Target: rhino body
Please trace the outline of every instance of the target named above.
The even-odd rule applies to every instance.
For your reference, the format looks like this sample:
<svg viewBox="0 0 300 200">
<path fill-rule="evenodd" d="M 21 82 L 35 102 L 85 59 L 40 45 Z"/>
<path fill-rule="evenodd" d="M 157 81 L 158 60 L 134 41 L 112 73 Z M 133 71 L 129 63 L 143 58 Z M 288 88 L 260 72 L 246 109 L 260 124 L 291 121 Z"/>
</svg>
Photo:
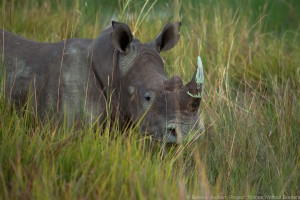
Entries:
<svg viewBox="0 0 300 200">
<path fill-rule="evenodd" d="M 6 67 L 5 95 L 18 106 L 23 106 L 29 100 L 33 112 L 43 115 L 49 115 L 65 113 L 69 120 L 83 120 L 92 123 L 97 122 L 101 125 L 109 115 L 112 121 L 118 120 L 121 127 L 129 123 L 136 123 L 141 120 L 140 125 L 144 133 L 152 135 L 156 138 L 171 143 L 181 143 L 191 130 L 201 131 L 204 127 L 199 121 L 199 117 L 197 113 L 201 99 L 190 97 L 187 93 L 195 93 L 199 92 L 195 85 L 195 77 L 184 87 L 181 79 L 177 75 L 168 80 L 164 70 L 164 64 L 159 52 L 171 49 L 179 39 L 180 23 L 170 23 L 166 25 L 161 33 L 150 43 L 142 43 L 133 37 L 129 28 L 126 24 L 113 21 L 111 26 L 106 29 L 95 39 L 71 39 L 56 43 L 44 43 L 31 41 L 0 29 L 1 59 Z"/>
</svg>

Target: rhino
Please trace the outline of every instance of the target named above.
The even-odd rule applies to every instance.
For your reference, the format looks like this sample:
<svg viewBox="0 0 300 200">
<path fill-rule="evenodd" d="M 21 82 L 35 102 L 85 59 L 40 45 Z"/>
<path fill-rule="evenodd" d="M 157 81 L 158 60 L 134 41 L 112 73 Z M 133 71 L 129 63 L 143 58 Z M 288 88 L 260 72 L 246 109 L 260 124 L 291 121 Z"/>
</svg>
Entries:
<svg viewBox="0 0 300 200">
<path fill-rule="evenodd" d="M 117 21 L 112 21 L 111 25 L 101 32 L 96 39 L 68 39 L 55 43 L 36 42 L 18 36 L 4 30 L 0 30 L 1 59 L 4 64 L 6 73 L 5 86 L 5 96 L 18 107 L 30 102 L 32 112 L 42 115 L 65 115 L 72 120 L 83 120 L 92 123 L 101 123 L 118 122 L 119 127 L 124 127 L 130 124 L 139 125 L 142 134 L 150 135 L 155 139 L 169 143 L 182 143 L 192 131 L 199 133 L 205 129 L 199 119 L 198 110 L 202 98 L 196 95 L 202 93 L 203 85 L 197 82 L 197 72 L 190 81 L 185 85 L 180 77 L 175 75 L 169 79 L 164 69 L 164 62 L 160 55 L 161 52 L 169 50 L 176 45 L 180 37 L 180 22 L 168 23 L 152 42 L 144 43 L 134 37 L 128 25 Z"/>
</svg>

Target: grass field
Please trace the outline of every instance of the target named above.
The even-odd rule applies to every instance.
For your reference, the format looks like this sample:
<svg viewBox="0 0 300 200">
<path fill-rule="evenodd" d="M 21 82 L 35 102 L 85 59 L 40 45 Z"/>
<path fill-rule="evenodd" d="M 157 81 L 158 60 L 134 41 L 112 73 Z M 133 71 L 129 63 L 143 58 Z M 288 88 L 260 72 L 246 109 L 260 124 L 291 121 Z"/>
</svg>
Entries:
<svg viewBox="0 0 300 200">
<path fill-rule="evenodd" d="M 68 129 L 66 124 L 59 124 L 54 120 L 42 121 L 30 114 L 14 110 L 4 95 L 4 68 L 1 69 L 0 124 L 0 199 L 201 199 L 205 196 L 218 197 L 245 197 L 281 195 L 292 196 L 300 195 L 300 1 L 264 1 L 260 0 L 246 1 L 230 0 L 214 1 L 143 1 L 103 1 L 89 0 L 83 1 L 57 0 L 0 0 L 0 27 L 33 40 L 53 42 L 73 37 L 84 38 L 94 38 L 109 24 L 112 18 L 128 23 L 135 36 L 145 42 L 151 41 L 167 22 L 182 20 L 181 38 L 177 46 L 169 52 L 162 53 L 169 76 L 179 74 L 186 83 L 194 73 L 196 57 L 200 52 L 204 65 L 206 85 L 202 102 L 199 111 L 206 128 L 205 133 L 195 143 L 166 148 L 142 136 L 133 128 L 122 134 L 115 125 L 111 130 L 91 127 L 74 128 Z"/>
</svg>

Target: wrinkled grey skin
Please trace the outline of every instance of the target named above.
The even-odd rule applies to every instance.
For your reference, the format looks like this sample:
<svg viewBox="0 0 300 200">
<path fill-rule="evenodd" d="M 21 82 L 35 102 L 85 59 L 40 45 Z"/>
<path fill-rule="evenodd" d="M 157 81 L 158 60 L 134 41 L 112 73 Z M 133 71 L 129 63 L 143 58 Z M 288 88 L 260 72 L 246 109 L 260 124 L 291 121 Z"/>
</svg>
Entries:
<svg viewBox="0 0 300 200">
<path fill-rule="evenodd" d="M 197 113 L 201 99 L 195 99 L 185 94 L 188 91 L 196 93 L 195 84 L 193 80 L 184 87 L 179 77 L 175 76 L 168 80 L 167 76 L 164 71 L 164 64 L 159 53 L 173 48 L 179 40 L 180 23 L 168 23 L 161 33 L 151 43 L 142 43 L 133 37 L 129 28 L 126 24 L 113 21 L 111 26 L 106 29 L 95 39 L 71 39 L 56 43 L 43 43 L 31 41 L 17 36 L 6 31 L 0 30 L 1 59 L 6 67 L 6 81 L 5 90 L 6 96 L 18 106 L 24 105 L 28 97 L 32 106 L 32 112 L 38 112 L 42 117 L 45 113 L 49 115 L 66 113 L 69 120 L 77 120 L 82 119 L 92 123 L 96 122 L 103 123 L 107 117 L 107 113 L 111 114 L 112 121 L 119 120 L 120 126 L 124 126 L 130 122 L 136 124 L 140 121 L 140 126 L 145 134 L 153 135 L 157 139 L 170 143 L 181 143 L 192 130 L 203 131 L 203 126 L 200 122 Z"/>
</svg>

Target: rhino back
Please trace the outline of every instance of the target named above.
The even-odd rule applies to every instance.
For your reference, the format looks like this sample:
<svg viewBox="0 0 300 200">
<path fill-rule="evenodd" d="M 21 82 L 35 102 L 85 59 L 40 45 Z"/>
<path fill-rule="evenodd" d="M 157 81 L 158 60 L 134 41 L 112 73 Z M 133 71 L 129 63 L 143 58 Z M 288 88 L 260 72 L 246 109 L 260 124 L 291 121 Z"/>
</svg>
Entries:
<svg viewBox="0 0 300 200">
<path fill-rule="evenodd" d="M 61 52 L 60 48 L 61 44 L 57 43 L 50 44 L 34 42 L 17 36 L 5 31 L 0 31 L 2 57 L 4 64 L 6 67 L 6 93 L 9 97 L 12 100 L 22 104 L 25 103 L 26 98 L 31 87 L 31 86 L 36 88 L 36 91 L 40 92 L 43 88 L 47 87 L 47 83 L 50 77 L 50 71 L 54 72 L 55 69 L 49 67 L 50 63 L 55 65 L 55 60 L 57 60 L 58 56 Z M 51 51 L 51 49 L 58 49 L 55 51 Z"/>
<path fill-rule="evenodd" d="M 93 74 L 89 71 L 89 47 L 93 40 L 83 39 L 73 39 L 55 43 L 43 43 L 31 41 L 17 36 L 6 31 L 0 30 L 1 57 L 6 67 L 6 94 L 11 100 L 20 105 L 24 104 L 27 98 L 29 92 L 33 109 L 37 107 L 39 111 L 61 111 L 66 110 L 68 115 L 79 115 L 87 107 L 93 107 L 98 110 L 93 112 L 100 113 L 102 112 L 99 106 L 97 108 L 89 103 L 101 98 L 98 92 L 87 91 L 96 89 L 93 83 L 88 84 Z M 90 99 L 87 95 L 92 95 Z"/>
</svg>

